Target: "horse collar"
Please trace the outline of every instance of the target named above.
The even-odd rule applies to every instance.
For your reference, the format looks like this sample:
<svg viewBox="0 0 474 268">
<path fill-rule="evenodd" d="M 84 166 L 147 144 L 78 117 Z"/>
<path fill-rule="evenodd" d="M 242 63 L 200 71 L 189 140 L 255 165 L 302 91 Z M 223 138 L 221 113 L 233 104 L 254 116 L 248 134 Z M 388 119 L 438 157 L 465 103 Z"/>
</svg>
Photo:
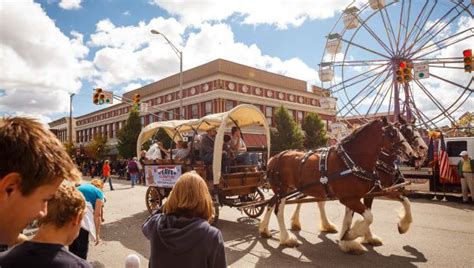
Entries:
<svg viewBox="0 0 474 268">
<path fill-rule="evenodd" d="M 373 181 L 377 179 L 376 176 L 375 171 L 371 172 L 367 171 L 363 168 L 356 164 L 352 159 L 348 153 L 347 153 L 342 144 L 339 144 L 337 148 L 337 153 L 340 157 L 346 166 L 349 170 L 349 172 L 360 178 L 369 181 Z M 343 172 L 345 176 L 348 172 L 344 170 L 341 174 L 342 176 Z"/>
</svg>

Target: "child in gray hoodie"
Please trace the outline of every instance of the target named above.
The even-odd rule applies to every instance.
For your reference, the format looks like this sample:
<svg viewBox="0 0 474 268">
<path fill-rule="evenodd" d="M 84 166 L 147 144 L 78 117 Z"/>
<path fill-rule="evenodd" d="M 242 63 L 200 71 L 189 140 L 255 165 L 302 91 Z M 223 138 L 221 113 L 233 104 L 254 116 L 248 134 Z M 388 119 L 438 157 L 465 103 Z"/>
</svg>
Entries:
<svg viewBox="0 0 474 268">
<path fill-rule="evenodd" d="M 205 182 L 196 172 L 189 172 L 182 175 L 175 184 L 166 202 L 163 207 L 147 219 L 142 228 L 143 233 L 150 241 L 151 246 L 150 263 L 150 267 L 226 267 L 225 251 L 223 238 L 220 230 L 210 225 L 209 222 L 211 220 L 213 212 L 212 200 Z"/>
</svg>

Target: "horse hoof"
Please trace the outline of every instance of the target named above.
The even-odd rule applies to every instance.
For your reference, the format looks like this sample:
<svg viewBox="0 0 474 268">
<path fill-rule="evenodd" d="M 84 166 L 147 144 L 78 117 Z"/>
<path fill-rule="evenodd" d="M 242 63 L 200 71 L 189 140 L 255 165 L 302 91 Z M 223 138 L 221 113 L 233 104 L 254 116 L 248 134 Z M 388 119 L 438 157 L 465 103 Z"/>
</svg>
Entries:
<svg viewBox="0 0 474 268">
<path fill-rule="evenodd" d="M 272 236 L 270 232 L 260 232 L 260 236 L 263 238 L 271 238 Z"/>
<path fill-rule="evenodd" d="M 299 242 L 294 238 L 291 238 L 286 241 L 279 244 L 286 247 L 295 247 L 299 246 Z"/>
<path fill-rule="evenodd" d="M 398 232 L 401 234 L 403 234 L 407 232 L 408 230 L 409 229 L 403 228 L 402 228 L 400 224 L 397 224 Z"/>
<path fill-rule="evenodd" d="M 360 255 L 365 253 L 366 251 L 367 253 L 367 249 L 358 242 L 354 240 L 347 241 L 343 240 L 342 240 L 338 243 L 340 248 L 343 252 L 356 255 Z"/>
<path fill-rule="evenodd" d="M 321 226 L 320 231 L 326 233 L 336 233 L 338 232 L 337 227 L 333 225 L 328 225 L 330 226 L 322 227 Z"/>
<path fill-rule="evenodd" d="M 299 224 L 292 224 L 291 226 L 291 230 L 296 231 L 300 231 L 301 229 L 301 225 Z"/>
<path fill-rule="evenodd" d="M 364 238 L 364 240 L 360 243 L 364 244 L 368 244 L 376 247 L 378 246 L 382 246 L 383 244 L 382 240 L 380 238 L 376 237 L 371 237 L 373 238 Z"/>
</svg>

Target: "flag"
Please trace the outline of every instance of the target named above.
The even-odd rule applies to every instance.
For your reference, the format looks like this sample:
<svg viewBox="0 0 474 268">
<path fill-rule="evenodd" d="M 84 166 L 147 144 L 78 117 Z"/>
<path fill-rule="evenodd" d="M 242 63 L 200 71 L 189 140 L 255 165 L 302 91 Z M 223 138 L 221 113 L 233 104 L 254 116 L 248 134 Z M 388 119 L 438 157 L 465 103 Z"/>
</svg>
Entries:
<svg viewBox="0 0 474 268">
<path fill-rule="evenodd" d="M 438 159 L 439 163 L 439 169 L 440 181 L 441 183 L 452 182 L 453 178 L 451 170 L 449 163 L 449 159 L 448 155 L 446 151 L 446 146 L 445 144 L 443 135 L 441 133 L 440 142 L 440 150 Z"/>
<path fill-rule="evenodd" d="M 431 136 L 429 142 L 427 158 L 428 162 L 432 162 L 434 159 L 434 148 L 433 139 Z"/>
</svg>

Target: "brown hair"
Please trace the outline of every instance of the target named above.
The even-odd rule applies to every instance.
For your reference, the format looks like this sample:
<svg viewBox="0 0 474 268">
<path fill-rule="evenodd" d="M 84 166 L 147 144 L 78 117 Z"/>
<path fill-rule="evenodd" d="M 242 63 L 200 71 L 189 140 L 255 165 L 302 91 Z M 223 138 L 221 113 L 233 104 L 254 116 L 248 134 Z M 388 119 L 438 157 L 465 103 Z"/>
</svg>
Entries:
<svg viewBox="0 0 474 268">
<path fill-rule="evenodd" d="M 174 186 L 166 202 L 163 207 L 163 212 L 166 214 L 173 214 L 178 216 L 191 217 L 198 217 L 208 221 L 213 217 L 213 211 L 212 200 L 205 182 L 203 178 L 194 172 L 187 172 L 180 177 Z"/>
<path fill-rule="evenodd" d="M 82 176 L 67 153 L 63 144 L 48 130 L 40 123 L 32 119 L 20 117 L 0 118 L 0 180 L 7 175 L 15 172 L 20 174 L 22 178 L 20 186 L 21 192 L 25 195 L 32 193 L 37 187 L 65 179 L 72 181 L 80 181 Z"/>
<path fill-rule="evenodd" d="M 75 187 L 62 184 L 58 189 L 52 199 L 48 201 L 47 215 L 37 221 L 40 226 L 44 224 L 49 224 L 53 225 L 58 228 L 64 227 L 68 223 L 72 221 L 79 213 L 84 214 L 86 207 L 85 201 L 83 196 Z"/>
</svg>

